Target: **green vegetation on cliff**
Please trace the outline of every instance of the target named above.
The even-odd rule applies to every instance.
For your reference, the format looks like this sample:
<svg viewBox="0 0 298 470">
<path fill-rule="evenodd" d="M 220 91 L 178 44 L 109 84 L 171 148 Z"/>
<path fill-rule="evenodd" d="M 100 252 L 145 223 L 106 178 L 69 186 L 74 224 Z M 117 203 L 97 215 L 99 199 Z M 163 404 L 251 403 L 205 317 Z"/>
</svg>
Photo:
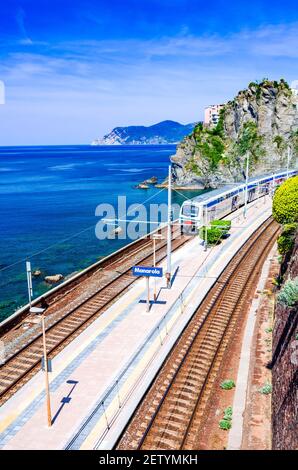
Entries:
<svg viewBox="0 0 298 470">
<path fill-rule="evenodd" d="M 226 154 L 226 161 L 230 164 L 235 165 L 240 163 L 242 157 L 249 157 L 249 165 L 250 169 L 254 168 L 260 159 L 266 155 L 266 152 L 264 144 L 264 137 L 259 133 L 257 124 L 253 121 L 246 121 L 243 125 L 239 133 L 238 139 L 234 142 L 232 144 Z"/>
<path fill-rule="evenodd" d="M 294 244 L 296 232 L 298 228 L 298 224 L 296 223 L 292 223 L 290 224 L 286 224 L 283 229 L 282 233 L 279 237 L 277 241 L 278 246 L 278 250 L 281 255 L 286 255 L 292 252 L 293 248 L 294 248 Z"/>
</svg>

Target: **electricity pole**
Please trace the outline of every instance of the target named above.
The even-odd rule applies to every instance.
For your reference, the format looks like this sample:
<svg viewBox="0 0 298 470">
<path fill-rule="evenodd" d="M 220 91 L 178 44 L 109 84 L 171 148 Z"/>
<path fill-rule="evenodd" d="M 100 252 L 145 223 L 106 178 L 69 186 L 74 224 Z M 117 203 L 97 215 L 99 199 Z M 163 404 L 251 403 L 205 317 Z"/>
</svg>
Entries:
<svg viewBox="0 0 298 470">
<path fill-rule="evenodd" d="M 167 287 L 170 288 L 171 286 L 171 240 L 172 236 L 171 229 L 171 219 L 172 215 L 171 206 L 171 165 L 169 166 L 168 183 L 168 211 L 167 232 L 167 273 L 166 271 Z"/>
<path fill-rule="evenodd" d="M 292 147 L 288 146 L 287 157 L 287 176 L 286 176 L 288 180 L 289 174 L 289 169 L 291 157 L 291 148 Z"/>
<path fill-rule="evenodd" d="M 246 162 L 246 170 L 245 187 L 245 196 L 244 213 L 244 218 L 248 217 L 247 216 L 247 211 L 248 193 L 248 181 L 249 163 L 249 155 L 247 151 Z"/>
</svg>

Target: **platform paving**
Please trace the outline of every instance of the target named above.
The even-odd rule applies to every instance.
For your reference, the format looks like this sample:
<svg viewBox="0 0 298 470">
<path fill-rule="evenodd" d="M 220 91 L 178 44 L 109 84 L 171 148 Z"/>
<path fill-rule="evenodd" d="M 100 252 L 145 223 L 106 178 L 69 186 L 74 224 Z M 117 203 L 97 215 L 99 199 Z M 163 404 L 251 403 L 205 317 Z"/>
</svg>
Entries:
<svg viewBox="0 0 298 470">
<path fill-rule="evenodd" d="M 76 449 L 111 448 L 115 442 L 152 378 L 193 312 L 234 254 L 259 225 L 268 218 L 271 212 L 271 199 L 267 196 L 265 202 L 259 201 L 249 206 L 247 218 L 243 218 L 243 208 L 227 217 L 232 220 L 231 236 L 216 247 L 205 251 L 197 236 L 172 255 L 174 279 L 171 290 L 166 288 L 164 279 L 157 279 L 158 302 L 151 306 L 150 312 L 146 312 L 146 298 L 145 279 L 141 278 L 118 300 L 60 353 L 53 360 L 53 371 L 50 375 L 51 403 L 53 422 L 51 429 L 46 426 L 46 415 L 43 371 L 38 373 L 9 400 L 2 407 L 0 413 L 0 449 Z M 153 295 L 153 280 L 151 280 L 151 298 Z"/>
</svg>

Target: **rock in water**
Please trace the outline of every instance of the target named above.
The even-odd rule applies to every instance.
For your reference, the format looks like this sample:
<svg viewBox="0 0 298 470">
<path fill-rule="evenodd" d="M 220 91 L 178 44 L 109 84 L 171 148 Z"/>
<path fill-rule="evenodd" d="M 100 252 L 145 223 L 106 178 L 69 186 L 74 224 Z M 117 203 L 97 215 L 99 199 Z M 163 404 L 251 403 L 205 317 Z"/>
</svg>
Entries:
<svg viewBox="0 0 298 470">
<path fill-rule="evenodd" d="M 54 284 L 59 282 L 60 280 L 64 279 L 64 276 L 61 274 L 55 274 L 57 275 L 47 276 L 45 277 L 45 281 L 50 284 Z"/>
<path fill-rule="evenodd" d="M 39 270 L 35 270 L 35 272 L 34 270 L 32 274 L 33 276 L 34 277 L 38 277 L 43 273 Z"/>
<path fill-rule="evenodd" d="M 144 184 L 148 184 L 155 185 L 157 183 L 158 179 L 156 176 L 152 176 L 152 177 L 144 181 Z"/>
</svg>

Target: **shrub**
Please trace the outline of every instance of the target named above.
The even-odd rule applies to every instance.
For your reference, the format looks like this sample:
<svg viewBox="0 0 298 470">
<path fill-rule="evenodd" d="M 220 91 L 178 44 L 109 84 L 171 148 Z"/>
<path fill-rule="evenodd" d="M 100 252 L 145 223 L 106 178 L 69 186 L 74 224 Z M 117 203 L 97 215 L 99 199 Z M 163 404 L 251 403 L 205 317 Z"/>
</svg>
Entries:
<svg viewBox="0 0 298 470">
<path fill-rule="evenodd" d="M 298 301 L 298 276 L 293 279 L 288 279 L 285 283 L 283 287 L 277 297 L 278 301 L 290 307 L 295 305 Z"/>
<path fill-rule="evenodd" d="M 230 421 L 223 419 L 221 421 L 220 419 L 219 425 L 220 429 L 224 430 L 228 430 L 231 429 L 232 425 Z"/>
<path fill-rule="evenodd" d="M 273 200 L 273 216 L 278 223 L 284 224 L 294 222 L 298 222 L 298 206 L 297 202 L 298 198 L 298 175 L 285 181 L 275 192 Z"/>
<path fill-rule="evenodd" d="M 279 254 L 283 255 L 291 253 L 294 247 L 294 245 L 295 235 L 298 228 L 298 223 L 290 223 L 292 224 L 287 224 L 285 225 L 282 233 L 278 239 L 277 242 Z"/>
<path fill-rule="evenodd" d="M 210 245 L 214 245 L 220 242 L 223 237 L 227 234 L 231 226 L 231 221 L 218 220 L 215 220 L 211 221 L 211 225 L 212 226 L 207 228 L 207 244 Z M 200 238 L 204 240 L 206 239 L 206 226 L 202 227 L 199 233 Z"/>
<path fill-rule="evenodd" d="M 211 227 L 213 228 L 207 228 L 207 244 L 210 245 L 215 245 L 220 242 L 220 241 L 222 237 L 222 230 L 216 227 Z M 199 234 L 201 239 L 205 240 L 206 238 L 206 226 L 202 227 Z"/>
<path fill-rule="evenodd" d="M 235 382 L 233 380 L 229 379 L 228 380 L 224 380 L 220 385 L 221 388 L 225 390 L 229 390 L 235 387 Z"/>
<path fill-rule="evenodd" d="M 231 227 L 231 221 L 229 220 L 214 220 L 211 222 L 211 226 L 214 227 L 218 228 L 222 231 L 222 235 L 226 235 L 229 231 Z"/>
</svg>

